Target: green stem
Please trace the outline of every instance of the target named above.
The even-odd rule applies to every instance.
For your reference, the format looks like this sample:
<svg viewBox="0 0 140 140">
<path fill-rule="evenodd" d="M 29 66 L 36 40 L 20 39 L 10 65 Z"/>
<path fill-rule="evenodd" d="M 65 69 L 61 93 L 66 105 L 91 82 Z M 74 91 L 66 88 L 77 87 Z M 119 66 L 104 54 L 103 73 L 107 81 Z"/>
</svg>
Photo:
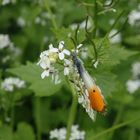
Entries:
<svg viewBox="0 0 140 140">
<path fill-rule="evenodd" d="M 12 106 L 11 111 L 11 121 L 10 125 L 13 132 L 14 126 L 14 115 L 15 115 L 14 111 L 15 113 L 14 106 Z"/>
<path fill-rule="evenodd" d="M 57 29 L 57 25 L 54 17 L 50 7 L 48 3 L 48 0 L 44 0 L 45 7 L 48 12 L 49 13 L 51 18 L 50 19 L 52 22 L 54 29 Z"/>
<path fill-rule="evenodd" d="M 105 130 L 98 134 L 93 137 L 89 138 L 89 140 L 93 140 L 98 139 L 102 136 L 110 132 L 125 126 L 136 121 L 140 120 L 140 117 L 137 118 L 133 119 L 132 119 L 123 123 L 118 124 L 110 128 Z"/>
<path fill-rule="evenodd" d="M 10 116 L 11 120 L 10 121 L 10 125 L 12 134 L 12 138 L 13 140 L 13 136 L 14 124 L 15 114 L 15 110 L 14 105 L 15 107 L 14 99 L 14 95 L 16 94 L 12 93 L 10 96 L 10 107 L 11 105 L 10 112 Z"/>
<path fill-rule="evenodd" d="M 71 132 L 71 128 L 74 122 L 76 112 L 77 106 L 77 94 L 74 88 L 70 82 L 71 86 L 72 92 L 72 106 L 71 104 L 70 112 L 67 125 L 67 129 L 66 140 L 69 140 Z"/>
<path fill-rule="evenodd" d="M 41 102 L 39 97 L 35 97 L 35 118 L 37 130 L 37 140 L 41 140 L 41 124 L 40 119 L 41 121 L 40 114 L 40 106 Z"/>
<path fill-rule="evenodd" d="M 129 139 L 127 140 L 132 140 L 136 139 L 135 136 L 135 128 L 130 128 L 129 137 L 128 135 Z"/>
<path fill-rule="evenodd" d="M 95 0 L 94 5 L 95 5 L 94 10 L 94 18 L 95 28 L 93 34 L 94 38 L 96 36 L 97 28 L 98 21 L 97 23 L 98 19 L 98 6 L 96 0 Z"/>
<path fill-rule="evenodd" d="M 119 123 L 120 120 L 122 116 L 123 110 L 124 112 L 124 107 L 123 106 L 121 107 L 120 108 L 114 122 L 113 125 L 114 126 Z M 115 131 L 112 131 L 112 133 L 110 133 L 109 138 L 110 139 L 112 139 L 113 136 Z"/>
</svg>

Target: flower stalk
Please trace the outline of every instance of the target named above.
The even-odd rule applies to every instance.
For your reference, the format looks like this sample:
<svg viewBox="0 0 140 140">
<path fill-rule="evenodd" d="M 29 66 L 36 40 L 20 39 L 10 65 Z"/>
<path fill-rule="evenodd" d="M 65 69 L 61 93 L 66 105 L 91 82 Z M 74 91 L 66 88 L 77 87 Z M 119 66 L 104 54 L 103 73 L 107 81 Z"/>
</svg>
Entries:
<svg viewBox="0 0 140 140">
<path fill-rule="evenodd" d="M 70 112 L 67 125 L 67 129 L 66 140 L 69 140 L 71 132 L 71 128 L 74 122 L 76 112 L 77 108 L 77 102 L 78 104 L 77 99 L 77 94 L 75 89 L 73 85 L 70 83 L 71 88 L 72 92 L 72 104 L 70 110 Z"/>
</svg>

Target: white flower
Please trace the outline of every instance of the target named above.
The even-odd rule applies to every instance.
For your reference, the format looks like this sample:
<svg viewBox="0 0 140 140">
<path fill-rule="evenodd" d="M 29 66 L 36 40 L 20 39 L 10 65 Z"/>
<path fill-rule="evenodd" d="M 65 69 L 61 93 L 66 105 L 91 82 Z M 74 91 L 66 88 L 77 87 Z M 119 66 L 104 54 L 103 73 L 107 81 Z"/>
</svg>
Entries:
<svg viewBox="0 0 140 140">
<path fill-rule="evenodd" d="M 62 129 L 57 129 L 50 131 L 50 139 L 54 139 L 55 138 L 58 140 L 65 140 L 66 136 L 66 128 L 60 128 Z"/>
<path fill-rule="evenodd" d="M 8 35 L 0 34 L 0 49 L 2 49 L 6 47 L 10 44 L 10 40 Z"/>
<path fill-rule="evenodd" d="M 52 74 L 52 81 L 53 81 L 55 85 L 59 84 L 61 81 L 57 72 L 56 72 Z"/>
<path fill-rule="evenodd" d="M 80 44 L 75 48 L 77 49 L 72 49 L 72 52 L 76 52 L 74 53 L 78 54 L 80 50 L 83 45 L 84 44 Z"/>
<path fill-rule="evenodd" d="M 48 54 L 50 53 L 47 51 L 43 51 L 40 55 L 40 59 L 38 63 L 36 64 L 40 65 L 41 68 L 45 69 L 50 68 L 50 62 L 51 64 Z"/>
<path fill-rule="evenodd" d="M 85 131 L 80 131 L 78 130 L 79 126 L 77 125 L 73 125 L 71 129 L 71 135 L 70 140 L 84 140 L 85 136 Z"/>
<path fill-rule="evenodd" d="M 111 30 L 111 32 L 109 33 L 109 39 L 112 44 L 119 43 L 121 42 L 121 34 L 120 33 L 117 33 L 118 31 L 116 29 Z M 117 34 L 115 36 L 113 36 L 116 32 Z M 112 36 L 113 36 L 113 37 Z"/>
<path fill-rule="evenodd" d="M 99 61 L 98 60 L 93 64 L 95 68 L 97 68 Z"/>
<path fill-rule="evenodd" d="M 2 0 L 2 5 L 4 5 L 9 4 L 11 0 Z"/>
<path fill-rule="evenodd" d="M 128 80 L 126 84 L 127 88 L 127 90 L 130 92 L 128 93 L 133 93 L 140 88 L 140 80 Z"/>
<path fill-rule="evenodd" d="M 21 27 L 25 27 L 26 23 L 25 19 L 22 17 L 18 17 L 17 22 L 17 24 Z"/>
<path fill-rule="evenodd" d="M 64 75 L 69 75 L 71 67 L 72 67 L 72 62 L 70 60 L 66 59 L 64 59 Z"/>
<path fill-rule="evenodd" d="M 133 25 L 131 26 L 135 25 L 135 24 L 139 19 L 140 21 L 140 11 L 134 10 L 132 11 L 131 11 L 128 17 L 128 21 L 130 25 Z"/>
<path fill-rule="evenodd" d="M 135 62 L 132 66 L 132 72 L 134 77 L 137 78 L 139 75 L 140 77 L 140 62 Z"/>
<path fill-rule="evenodd" d="M 78 125 L 74 125 L 71 127 L 71 131 L 70 138 L 69 140 L 84 140 L 85 138 L 85 131 L 80 131 L 78 130 L 79 126 Z M 55 129 L 51 131 L 50 132 L 50 139 L 63 140 L 67 139 L 66 138 L 66 128 L 61 128 L 59 129 Z"/>
<path fill-rule="evenodd" d="M 59 59 L 62 60 L 64 59 L 65 55 L 69 55 L 68 56 L 70 55 L 70 51 L 66 49 L 64 49 L 64 41 L 60 41 L 59 43 L 58 50 L 59 55 Z"/>
<path fill-rule="evenodd" d="M 17 88 L 21 89 L 19 88 L 24 88 L 25 86 L 25 81 L 18 79 L 20 78 L 8 77 L 10 78 L 6 78 L 1 84 L 1 88 L 5 90 L 6 91 L 12 92 L 14 89 L 15 86 Z"/>
</svg>

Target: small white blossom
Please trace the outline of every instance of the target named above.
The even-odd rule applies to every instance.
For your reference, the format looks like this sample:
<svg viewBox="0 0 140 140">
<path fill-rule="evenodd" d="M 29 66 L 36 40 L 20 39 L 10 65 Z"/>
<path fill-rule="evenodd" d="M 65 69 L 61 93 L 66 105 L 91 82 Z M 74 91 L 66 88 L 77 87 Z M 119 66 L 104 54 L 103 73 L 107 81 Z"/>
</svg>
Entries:
<svg viewBox="0 0 140 140">
<path fill-rule="evenodd" d="M 72 52 L 76 52 L 74 53 L 78 54 L 82 48 L 83 44 L 79 44 L 76 48 L 77 49 L 72 49 Z"/>
<path fill-rule="evenodd" d="M 64 59 L 64 75 L 69 75 L 71 67 L 72 67 L 72 62 L 70 60 L 66 59 Z"/>
<path fill-rule="evenodd" d="M 17 24 L 21 27 L 25 27 L 26 26 L 26 22 L 24 18 L 23 17 L 19 17 L 17 20 Z"/>
<path fill-rule="evenodd" d="M 93 64 L 95 68 L 97 68 L 99 61 L 98 60 Z"/>
<path fill-rule="evenodd" d="M 10 0 L 2 0 L 2 5 L 6 5 L 10 3 L 12 1 Z"/>
<path fill-rule="evenodd" d="M 70 138 L 69 140 L 84 140 L 85 138 L 85 131 L 80 131 L 78 130 L 79 126 L 78 125 L 74 125 L 71 127 L 71 131 Z M 63 140 L 67 139 L 66 138 L 66 128 L 61 128 L 59 129 L 55 129 L 51 131 L 50 132 L 50 139 Z"/>
<path fill-rule="evenodd" d="M 0 34 L 0 49 L 2 49 L 8 46 L 9 44 L 10 46 L 10 40 L 8 35 Z"/>
<path fill-rule="evenodd" d="M 140 80 L 128 80 L 126 84 L 127 88 L 127 90 L 130 92 L 128 93 L 133 93 L 140 88 Z"/>
<path fill-rule="evenodd" d="M 117 33 L 118 31 L 116 29 L 111 30 L 111 32 L 109 33 L 109 39 L 112 44 L 119 43 L 121 42 L 121 34 L 120 33 Z M 116 32 L 117 34 L 115 36 L 113 36 Z M 113 37 L 112 36 L 113 36 Z"/>
<path fill-rule="evenodd" d="M 139 76 L 140 76 L 140 62 L 136 62 L 132 65 L 132 69 L 133 77 L 136 78 Z"/>
<path fill-rule="evenodd" d="M 68 56 L 70 55 L 70 51 L 66 49 L 64 49 L 64 41 L 60 41 L 59 43 L 58 50 L 59 55 L 59 59 L 62 60 L 64 59 L 65 55 L 69 55 Z"/>
<path fill-rule="evenodd" d="M 38 62 L 38 66 L 39 64 L 41 68 L 45 69 L 50 68 L 50 62 L 51 64 L 48 54 L 50 53 L 47 51 L 43 51 L 40 55 L 40 61 Z"/>
<path fill-rule="evenodd" d="M 10 78 L 6 78 L 1 84 L 1 88 L 5 90 L 6 91 L 12 92 L 14 89 L 15 86 L 17 88 L 21 89 L 19 88 L 24 88 L 25 86 L 25 81 L 18 79 L 20 78 L 8 77 Z"/>
<path fill-rule="evenodd" d="M 60 83 L 61 83 L 61 81 L 59 77 L 58 73 L 54 73 L 53 75 L 52 73 L 52 79 L 55 85 L 56 85 Z"/>
<path fill-rule="evenodd" d="M 129 24 L 133 26 L 134 24 L 135 26 L 135 24 L 139 19 L 140 21 L 140 11 L 136 10 L 132 10 L 134 11 L 131 11 L 128 17 L 128 20 Z"/>
</svg>

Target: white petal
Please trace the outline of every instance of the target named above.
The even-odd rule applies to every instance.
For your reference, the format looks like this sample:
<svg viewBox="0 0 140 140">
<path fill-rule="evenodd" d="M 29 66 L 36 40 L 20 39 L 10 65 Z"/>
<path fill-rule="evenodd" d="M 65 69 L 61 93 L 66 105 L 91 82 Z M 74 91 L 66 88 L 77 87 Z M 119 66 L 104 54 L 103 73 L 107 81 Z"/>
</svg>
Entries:
<svg viewBox="0 0 140 140">
<path fill-rule="evenodd" d="M 40 67 L 44 69 L 48 68 L 47 67 L 47 64 L 43 61 L 40 62 Z"/>
<path fill-rule="evenodd" d="M 64 54 L 69 55 L 70 55 L 70 51 L 65 49 L 63 51 Z"/>
<path fill-rule="evenodd" d="M 49 48 L 50 49 L 54 48 L 52 43 L 51 45 L 50 43 Z"/>
<path fill-rule="evenodd" d="M 43 80 L 44 78 L 49 76 L 49 70 L 44 70 L 46 71 L 42 72 L 41 77 Z"/>
<path fill-rule="evenodd" d="M 62 60 L 64 59 L 64 53 L 62 52 L 60 53 L 59 54 L 59 59 Z"/>
<path fill-rule="evenodd" d="M 69 75 L 69 68 L 65 67 L 64 70 L 64 75 Z"/>
<path fill-rule="evenodd" d="M 97 68 L 98 62 L 97 60 L 94 64 L 94 67 Z"/>
<path fill-rule="evenodd" d="M 84 44 L 79 44 L 77 47 L 77 49 L 81 48 L 83 45 Z"/>
<path fill-rule="evenodd" d="M 64 65 L 69 66 L 71 63 L 71 61 L 67 59 L 64 59 Z"/>
<path fill-rule="evenodd" d="M 59 47 L 58 47 L 61 51 L 63 49 L 64 45 L 64 41 L 60 41 L 59 43 Z"/>
<path fill-rule="evenodd" d="M 52 52 L 58 52 L 58 48 L 53 48 L 48 51 Z"/>
</svg>

